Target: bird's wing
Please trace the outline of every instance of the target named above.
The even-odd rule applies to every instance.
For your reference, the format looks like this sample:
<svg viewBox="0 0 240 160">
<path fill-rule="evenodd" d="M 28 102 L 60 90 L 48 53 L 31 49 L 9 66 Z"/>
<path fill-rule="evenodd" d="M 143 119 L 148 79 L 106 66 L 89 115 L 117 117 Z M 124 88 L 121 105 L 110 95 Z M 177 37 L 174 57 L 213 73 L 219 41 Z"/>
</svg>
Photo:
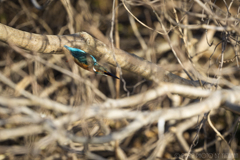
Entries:
<svg viewBox="0 0 240 160">
<path fill-rule="evenodd" d="M 92 71 L 92 68 L 96 62 L 94 62 L 93 58 L 88 54 L 80 55 L 80 54 L 74 58 L 74 61 L 80 66 L 85 69 Z"/>
</svg>

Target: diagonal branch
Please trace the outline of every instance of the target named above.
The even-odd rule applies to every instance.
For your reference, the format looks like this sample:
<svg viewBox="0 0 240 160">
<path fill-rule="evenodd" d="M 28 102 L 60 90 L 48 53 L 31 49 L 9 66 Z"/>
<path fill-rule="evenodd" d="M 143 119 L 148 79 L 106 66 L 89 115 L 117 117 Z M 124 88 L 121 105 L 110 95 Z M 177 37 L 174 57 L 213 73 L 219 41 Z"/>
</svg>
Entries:
<svg viewBox="0 0 240 160">
<path fill-rule="evenodd" d="M 11 43 L 24 49 L 38 52 L 43 53 L 58 54 L 62 54 L 65 50 L 63 46 L 66 45 L 78 48 L 90 53 L 98 59 L 103 59 L 112 65 L 116 65 L 111 52 L 111 48 L 102 42 L 94 38 L 86 32 L 80 32 L 76 34 L 70 35 L 42 35 L 21 31 L 2 24 L 0 24 L 0 41 L 7 43 Z M 155 64 L 145 60 L 133 54 L 115 48 L 116 59 L 119 65 L 124 69 L 141 76 L 149 80 L 157 82 L 167 82 L 186 85 L 199 87 L 198 81 L 191 81 L 180 77 L 169 72 L 165 70 L 161 67 Z"/>
</svg>

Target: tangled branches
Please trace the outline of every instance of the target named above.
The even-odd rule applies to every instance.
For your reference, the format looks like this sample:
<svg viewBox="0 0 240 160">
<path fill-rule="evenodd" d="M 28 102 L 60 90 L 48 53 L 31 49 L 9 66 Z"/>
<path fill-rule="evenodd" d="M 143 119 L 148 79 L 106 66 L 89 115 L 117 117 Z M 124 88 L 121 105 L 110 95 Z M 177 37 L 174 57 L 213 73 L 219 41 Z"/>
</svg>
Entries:
<svg viewBox="0 0 240 160">
<path fill-rule="evenodd" d="M 227 157 L 231 159 L 239 157 L 238 141 L 238 127 L 240 110 L 239 51 L 238 39 L 239 31 L 239 15 L 238 2 L 232 1 L 228 4 L 224 1 L 215 3 L 210 1 L 148 1 L 130 0 L 114 1 L 82 0 L 72 1 L 68 0 L 54 1 L 33 1 L 38 10 L 29 2 L 19 1 L 0 1 L 0 40 L 0 114 L 0 157 L 16 159 L 63 158 L 84 159 L 140 159 L 171 158 L 202 159 L 213 158 L 217 159 Z M 65 45 L 80 48 L 93 55 L 104 66 L 121 76 L 121 81 L 88 72 L 77 67 L 71 56 L 63 47 Z"/>
</svg>

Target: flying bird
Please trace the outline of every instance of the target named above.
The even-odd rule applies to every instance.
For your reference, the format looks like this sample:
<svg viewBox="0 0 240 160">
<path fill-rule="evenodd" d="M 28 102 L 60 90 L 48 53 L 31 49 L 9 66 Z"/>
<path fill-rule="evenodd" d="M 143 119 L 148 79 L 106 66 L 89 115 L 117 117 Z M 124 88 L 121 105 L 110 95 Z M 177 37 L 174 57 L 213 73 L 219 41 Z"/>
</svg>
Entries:
<svg viewBox="0 0 240 160">
<path fill-rule="evenodd" d="M 95 73 L 98 74 L 105 75 L 113 77 L 117 79 L 119 79 L 118 77 L 108 71 L 107 69 L 100 65 L 98 63 L 94 56 L 91 55 L 80 49 L 76 48 L 69 47 L 65 45 L 64 46 L 65 48 L 69 50 L 71 54 L 74 58 L 75 63 L 77 64 L 84 69 Z"/>
</svg>

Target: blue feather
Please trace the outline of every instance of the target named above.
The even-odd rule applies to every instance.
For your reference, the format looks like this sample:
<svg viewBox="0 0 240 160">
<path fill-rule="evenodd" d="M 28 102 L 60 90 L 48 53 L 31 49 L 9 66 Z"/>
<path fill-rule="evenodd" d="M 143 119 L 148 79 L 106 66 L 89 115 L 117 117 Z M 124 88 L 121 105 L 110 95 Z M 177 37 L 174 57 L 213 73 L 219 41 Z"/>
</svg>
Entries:
<svg viewBox="0 0 240 160">
<path fill-rule="evenodd" d="M 65 45 L 63 46 L 70 51 L 75 52 L 77 52 L 86 53 L 86 52 L 80 49 L 76 48 L 69 47 Z"/>
<path fill-rule="evenodd" d="M 64 46 L 65 48 L 69 50 L 73 57 L 79 59 L 79 56 L 84 55 L 84 57 L 87 53 L 84 51 L 80 49 L 76 48 L 69 47 L 65 45 Z"/>
<path fill-rule="evenodd" d="M 96 63 L 97 63 L 97 61 L 94 56 L 90 55 L 93 59 L 93 62 Z"/>
<path fill-rule="evenodd" d="M 87 54 L 89 53 L 87 53 L 84 51 L 80 49 L 76 48 L 69 47 L 65 45 L 63 46 L 67 49 L 68 49 L 75 58 L 79 59 L 79 56 L 83 54 L 85 54 L 83 55 Z M 89 54 L 91 57 L 92 57 L 94 64 L 98 62 L 97 61 L 94 56 L 93 56 Z"/>
</svg>

